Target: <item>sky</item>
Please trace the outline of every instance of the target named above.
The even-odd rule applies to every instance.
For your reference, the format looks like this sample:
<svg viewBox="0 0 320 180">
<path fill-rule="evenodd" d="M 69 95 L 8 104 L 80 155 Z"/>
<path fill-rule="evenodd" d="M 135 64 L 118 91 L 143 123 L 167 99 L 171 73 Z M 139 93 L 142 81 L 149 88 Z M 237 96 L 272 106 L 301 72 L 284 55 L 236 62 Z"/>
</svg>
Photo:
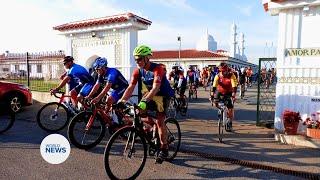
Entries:
<svg viewBox="0 0 320 180">
<path fill-rule="evenodd" d="M 64 50 L 66 46 L 66 41 L 64 37 L 60 35 L 58 31 L 53 30 L 54 26 L 74 21 L 101 17 L 123 13 L 130 12 L 152 21 L 152 23 L 148 30 L 140 31 L 138 37 L 139 44 L 147 44 L 154 50 L 175 50 L 179 49 L 179 43 L 176 38 L 181 35 L 181 49 L 194 49 L 198 40 L 205 34 L 206 30 L 214 37 L 218 44 L 218 49 L 223 49 L 229 51 L 230 47 L 231 31 L 231 26 L 233 22 L 237 24 L 239 33 L 241 32 L 245 34 L 245 53 L 248 58 L 249 62 L 257 63 L 258 57 L 265 57 L 275 55 L 277 41 L 278 25 L 278 17 L 270 15 L 264 11 L 261 0 L 27 0 L 4 0 L 0 2 L 0 19 L 1 25 L 0 42 L 0 54 L 8 50 L 13 53 L 34 52 L 40 52 Z"/>
</svg>

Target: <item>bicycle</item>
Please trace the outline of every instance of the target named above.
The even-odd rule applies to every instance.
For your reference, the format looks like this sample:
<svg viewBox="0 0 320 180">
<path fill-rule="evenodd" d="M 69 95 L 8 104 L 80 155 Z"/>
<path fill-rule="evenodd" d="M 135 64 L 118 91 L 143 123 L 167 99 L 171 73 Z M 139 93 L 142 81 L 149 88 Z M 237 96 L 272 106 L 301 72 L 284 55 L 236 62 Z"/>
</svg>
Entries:
<svg viewBox="0 0 320 180">
<path fill-rule="evenodd" d="M 149 156 L 156 156 L 160 149 L 160 141 L 157 128 L 154 121 L 153 124 L 149 124 L 152 128 L 150 132 L 142 127 L 148 122 L 143 122 L 141 119 L 142 114 L 140 114 L 140 110 L 136 104 L 132 106 L 125 105 L 124 109 L 129 109 L 130 114 L 134 117 L 133 125 L 129 127 L 124 127 L 120 129 L 112 135 L 105 149 L 104 155 L 104 159 L 105 169 L 108 176 L 112 179 L 133 179 L 137 178 L 142 171 L 145 165 L 148 151 Z M 166 161 L 172 161 L 176 156 L 180 148 L 181 138 L 181 133 L 179 124 L 176 119 L 172 118 L 167 118 L 165 121 L 168 133 L 169 156 L 167 157 Z M 148 112 L 147 115 L 153 117 L 152 112 Z M 176 131 L 173 131 L 175 127 Z"/>
<path fill-rule="evenodd" d="M 183 108 L 182 103 L 182 99 L 179 97 L 176 97 L 176 94 L 175 96 L 170 98 L 168 109 L 168 117 L 171 117 L 176 118 L 178 112 L 182 116 L 186 116 L 186 115 L 188 108 L 188 103 L 186 95 L 183 95 L 185 101 L 185 105 Z M 180 94 L 176 90 L 177 95 L 180 96 Z"/>
<path fill-rule="evenodd" d="M 99 144 L 102 140 L 105 134 L 107 126 L 110 134 L 111 134 L 121 127 L 127 125 L 132 124 L 129 116 L 126 116 L 122 109 L 118 108 L 116 104 L 112 105 L 112 109 L 107 114 L 105 111 L 105 104 L 100 103 L 98 104 L 91 104 L 91 108 L 85 111 L 81 112 L 72 118 L 69 124 L 68 129 L 68 137 L 71 143 L 78 148 L 87 150 L 92 148 Z M 113 124 L 113 118 L 122 118 L 121 122 L 118 124 Z M 109 114 L 112 113 L 112 116 Z"/>
<path fill-rule="evenodd" d="M 71 97 L 70 95 L 65 95 L 65 92 L 58 91 L 50 94 L 59 99 L 59 101 L 57 102 L 52 102 L 48 103 L 41 107 L 37 114 L 36 119 L 37 117 L 37 123 L 41 129 L 42 129 L 50 133 L 54 133 L 59 131 L 66 127 L 70 119 L 77 114 L 80 110 L 76 109 L 72 104 L 71 101 L 67 101 L 67 99 Z M 60 97 L 56 94 L 61 94 L 61 96 Z"/>
<path fill-rule="evenodd" d="M 2 114 L 1 112 L 0 117 L 0 134 L 5 132 L 9 130 L 13 125 L 15 121 L 15 113 L 11 112 L 9 113 L 4 113 Z"/>
<path fill-rule="evenodd" d="M 194 98 L 197 99 L 197 92 L 196 85 L 193 83 L 192 82 L 189 86 L 189 100 L 194 99 Z"/>
<path fill-rule="evenodd" d="M 228 111 L 228 109 L 226 105 L 226 101 L 224 97 L 222 95 L 221 98 L 219 102 L 218 103 L 218 135 L 219 142 L 222 143 L 223 135 L 225 129 L 227 132 L 227 124 L 230 120 L 227 115 Z M 211 99 L 211 103 L 213 107 L 213 99 Z"/>
</svg>

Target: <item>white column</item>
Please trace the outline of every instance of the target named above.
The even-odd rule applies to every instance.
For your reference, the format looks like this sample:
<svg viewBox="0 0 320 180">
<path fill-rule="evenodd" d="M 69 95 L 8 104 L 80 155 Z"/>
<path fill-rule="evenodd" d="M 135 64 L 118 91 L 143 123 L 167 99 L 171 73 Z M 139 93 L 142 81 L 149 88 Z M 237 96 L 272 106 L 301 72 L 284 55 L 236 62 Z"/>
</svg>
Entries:
<svg viewBox="0 0 320 180">
<path fill-rule="evenodd" d="M 127 28 L 123 34 L 122 32 L 122 51 L 121 55 L 122 59 L 122 73 L 124 76 L 128 81 L 130 84 L 132 74 L 135 68 L 137 67 L 135 61 L 134 62 L 133 52 L 135 48 L 138 44 L 138 33 L 136 29 L 132 28 L 128 29 Z M 138 88 L 136 85 L 135 91 L 134 89 L 133 95 L 138 95 Z M 137 98 L 132 98 L 134 101 L 135 102 L 137 103 Z"/>
</svg>

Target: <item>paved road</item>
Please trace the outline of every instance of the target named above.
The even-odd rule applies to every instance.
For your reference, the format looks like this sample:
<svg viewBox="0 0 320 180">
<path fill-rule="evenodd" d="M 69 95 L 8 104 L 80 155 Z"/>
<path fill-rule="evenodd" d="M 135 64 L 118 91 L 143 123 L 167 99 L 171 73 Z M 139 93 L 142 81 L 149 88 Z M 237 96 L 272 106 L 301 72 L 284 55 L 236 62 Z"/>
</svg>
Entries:
<svg viewBox="0 0 320 180">
<path fill-rule="evenodd" d="M 213 153 L 222 156 L 245 160 L 257 163 L 296 170 L 301 170 L 316 173 L 320 172 L 320 165 L 319 151 L 310 149 L 279 144 L 273 141 L 272 129 L 261 128 L 255 126 L 255 90 L 250 90 L 248 94 L 249 98 L 244 100 L 240 100 L 236 106 L 236 117 L 238 121 L 234 125 L 235 132 L 228 135 L 224 143 L 218 143 L 217 139 L 216 114 L 207 100 L 208 92 L 200 91 L 199 99 L 190 103 L 190 110 L 187 118 L 179 118 L 182 131 L 182 149 L 212 154 Z M 0 135 L 0 179 L 108 179 L 105 173 L 103 163 L 103 153 L 108 137 L 97 147 L 89 151 L 85 151 L 72 147 L 71 153 L 68 159 L 63 164 L 57 165 L 52 165 L 43 160 L 40 154 L 39 147 L 42 139 L 48 135 L 38 127 L 35 121 L 35 117 L 37 110 L 43 104 L 37 103 L 18 115 L 17 121 L 12 129 L 4 134 Z M 176 159 L 171 163 L 166 162 L 162 165 L 154 164 L 153 158 L 148 158 L 147 163 L 139 179 L 202 179 L 206 178 L 237 179 L 300 179 L 297 177 L 259 169 L 255 169 L 226 162 L 209 159 L 184 153 L 179 153 Z M 66 135 L 66 130 L 62 130 L 61 134 Z"/>
</svg>

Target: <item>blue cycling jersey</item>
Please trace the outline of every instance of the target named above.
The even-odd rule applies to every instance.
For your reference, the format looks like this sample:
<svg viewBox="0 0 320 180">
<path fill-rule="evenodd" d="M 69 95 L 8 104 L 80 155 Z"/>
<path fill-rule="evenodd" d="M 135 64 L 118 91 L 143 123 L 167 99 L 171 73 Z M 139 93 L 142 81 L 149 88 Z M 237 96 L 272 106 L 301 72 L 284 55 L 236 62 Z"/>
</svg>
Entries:
<svg viewBox="0 0 320 180">
<path fill-rule="evenodd" d="M 70 83 L 73 84 L 83 84 L 93 82 L 93 79 L 88 72 L 83 66 L 77 64 L 73 64 L 71 68 L 67 71 L 67 76 L 69 76 L 71 78 Z"/>
<path fill-rule="evenodd" d="M 112 83 L 112 84 L 111 88 L 114 90 L 119 90 L 126 89 L 128 86 L 128 82 L 121 73 L 120 71 L 115 68 L 107 68 L 106 72 L 104 76 L 99 76 L 97 82 L 104 85 L 108 83 Z"/>
</svg>

